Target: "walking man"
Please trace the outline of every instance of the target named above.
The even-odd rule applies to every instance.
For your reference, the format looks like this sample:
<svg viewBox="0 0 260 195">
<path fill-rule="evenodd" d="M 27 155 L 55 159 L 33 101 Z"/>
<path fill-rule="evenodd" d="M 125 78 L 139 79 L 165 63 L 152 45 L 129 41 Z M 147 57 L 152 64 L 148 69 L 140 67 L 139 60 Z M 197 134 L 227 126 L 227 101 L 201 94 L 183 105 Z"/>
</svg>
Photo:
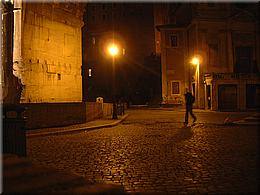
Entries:
<svg viewBox="0 0 260 195">
<path fill-rule="evenodd" d="M 189 114 L 191 115 L 193 119 L 193 122 L 194 124 L 197 119 L 195 115 L 194 115 L 192 110 L 193 108 L 193 103 L 195 102 L 195 98 L 192 94 L 192 93 L 187 90 L 189 89 L 186 89 L 185 98 L 186 107 L 185 120 L 184 125 L 187 126 L 188 124 L 188 120 Z"/>
</svg>

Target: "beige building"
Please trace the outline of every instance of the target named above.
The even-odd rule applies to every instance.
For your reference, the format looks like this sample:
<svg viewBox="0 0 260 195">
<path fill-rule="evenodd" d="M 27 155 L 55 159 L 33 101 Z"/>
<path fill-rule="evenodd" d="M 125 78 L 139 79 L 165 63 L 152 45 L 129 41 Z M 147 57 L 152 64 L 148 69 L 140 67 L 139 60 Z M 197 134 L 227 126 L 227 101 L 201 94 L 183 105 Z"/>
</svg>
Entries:
<svg viewBox="0 0 260 195">
<path fill-rule="evenodd" d="M 257 4 L 244 4 L 242 9 L 234 5 L 236 4 L 224 3 L 220 4 L 212 3 L 197 3 L 195 4 L 169 4 L 165 12 L 169 23 L 157 25 L 157 28 L 161 35 L 159 41 L 161 48 L 156 50 L 161 52 L 162 74 L 162 90 L 163 104 L 184 105 L 184 97 L 185 89 L 188 88 L 192 91 L 196 98 L 195 107 L 216 110 L 243 110 L 259 108 L 260 92 L 260 87 L 259 72 L 260 68 L 259 51 L 259 29 Z M 191 61 L 195 56 L 200 62 L 193 66 Z M 157 7 L 157 9 L 162 9 L 162 7 Z"/>
<path fill-rule="evenodd" d="M 31 102 L 35 103 L 48 102 L 82 102 L 82 82 L 81 69 L 82 63 L 81 28 L 83 25 L 83 5 L 79 3 L 59 3 L 56 1 L 45 3 L 35 3 L 19 0 L 14 0 L 14 7 L 18 9 L 14 13 L 14 46 L 13 55 L 14 67 L 14 73 L 21 81 L 24 86 L 22 94 L 21 101 L 26 103 Z"/>
</svg>

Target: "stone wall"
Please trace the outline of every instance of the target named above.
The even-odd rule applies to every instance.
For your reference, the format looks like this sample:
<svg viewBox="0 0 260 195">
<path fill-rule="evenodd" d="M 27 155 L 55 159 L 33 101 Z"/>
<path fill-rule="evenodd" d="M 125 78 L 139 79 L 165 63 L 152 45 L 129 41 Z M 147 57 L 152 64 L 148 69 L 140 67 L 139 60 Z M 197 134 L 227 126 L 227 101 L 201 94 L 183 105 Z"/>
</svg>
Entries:
<svg viewBox="0 0 260 195">
<path fill-rule="evenodd" d="M 107 103 L 103 103 L 104 107 L 101 103 L 91 102 L 82 103 L 84 102 L 80 102 L 76 103 L 25 103 L 21 105 L 27 108 L 24 114 L 26 118 L 26 129 L 31 129 L 51 127 L 65 126 L 68 125 L 84 123 L 93 120 L 100 118 L 104 116 L 111 116 L 112 112 L 112 104 Z"/>
<path fill-rule="evenodd" d="M 102 103 L 91 102 L 87 102 L 86 105 L 86 121 L 90 121 L 95 119 L 103 117 Z"/>
<path fill-rule="evenodd" d="M 104 117 L 111 116 L 112 116 L 113 104 L 111 103 L 103 103 L 103 115 Z"/>
<path fill-rule="evenodd" d="M 21 59 L 17 63 L 22 64 L 23 72 L 21 77 L 23 85 L 25 85 L 21 99 L 21 102 L 27 103 L 50 102 L 80 102 L 82 99 L 82 83 L 81 68 L 82 64 L 81 33 L 81 28 L 83 25 L 82 14 L 83 16 L 83 7 L 78 3 L 28 3 L 24 2 L 22 6 L 22 11 L 21 24 L 22 28 L 21 43 L 22 47 L 21 54 Z"/>
</svg>

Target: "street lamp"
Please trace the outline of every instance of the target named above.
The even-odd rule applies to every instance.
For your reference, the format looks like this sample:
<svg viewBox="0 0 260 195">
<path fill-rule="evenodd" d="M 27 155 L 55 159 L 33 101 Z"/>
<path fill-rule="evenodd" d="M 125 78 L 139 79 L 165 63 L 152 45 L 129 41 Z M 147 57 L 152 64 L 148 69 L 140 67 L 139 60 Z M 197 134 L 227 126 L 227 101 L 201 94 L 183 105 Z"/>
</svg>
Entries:
<svg viewBox="0 0 260 195">
<path fill-rule="evenodd" d="M 108 46 L 108 52 L 112 57 L 112 63 L 113 73 L 112 77 L 113 81 L 112 87 L 113 99 L 113 108 L 112 119 L 116 119 L 118 118 L 117 115 L 117 109 L 115 93 L 116 86 L 114 85 L 116 85 L 115 80 L 115 57 L 119 54 L 119 50 L 117 45 L 114 43 L 113 43 Z"/>
<path fill-rule="evenodd" d="M 109 53 L 112 57 L 116 57 L 114 56 L 118 55 L 119 51 L 118 46 L 113 43 L 114 44 L 109 45 L 108 49 Z"/>
<path fill-rule="evenodd" d="M 196 86 L 197 90 L 197 95 L 196 93 L 197 99 L 196 97 L 198 104 L 197 104 L 199 108 L 199 83 L 200 85 L 199 76 L 200 61 L 201 60 L 197 57 L 193 57 L 191 61 L 192 64 L 196 66 L 196 74 L 195 72 L 197 79 L 196 77 L 197 83 L 197 88 Z"/>
</svg>

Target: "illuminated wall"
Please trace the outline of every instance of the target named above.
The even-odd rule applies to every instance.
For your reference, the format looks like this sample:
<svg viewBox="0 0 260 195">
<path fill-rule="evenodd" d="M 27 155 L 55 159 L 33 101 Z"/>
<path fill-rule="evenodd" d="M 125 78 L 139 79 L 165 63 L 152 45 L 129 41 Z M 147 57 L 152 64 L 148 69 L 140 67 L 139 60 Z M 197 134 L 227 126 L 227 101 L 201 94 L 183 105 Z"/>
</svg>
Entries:
<svg viewBox="0 0 260 195">
<path fill-rule="evenodd" d="M 78 102 L 82 101 L 82 86 L 81 67 L 82 63 L 81 34 L 81 28 L 83 25 L 82 14 L 83 16 L 83 8 L 82 4 L 76 3 L 23 3 L 18 6 L 22 7 L 20 14 L 15 16 L 15 26 L 17 27 L 21 23 L 20 27 L 21 37 L 15 34 L 16 43 L 21 43 L 15 45 L 14 54 L 14 65 L 18 66 L 17 74 L 21 79 L 24 86 L 21 102 Z"/>
</svg>

